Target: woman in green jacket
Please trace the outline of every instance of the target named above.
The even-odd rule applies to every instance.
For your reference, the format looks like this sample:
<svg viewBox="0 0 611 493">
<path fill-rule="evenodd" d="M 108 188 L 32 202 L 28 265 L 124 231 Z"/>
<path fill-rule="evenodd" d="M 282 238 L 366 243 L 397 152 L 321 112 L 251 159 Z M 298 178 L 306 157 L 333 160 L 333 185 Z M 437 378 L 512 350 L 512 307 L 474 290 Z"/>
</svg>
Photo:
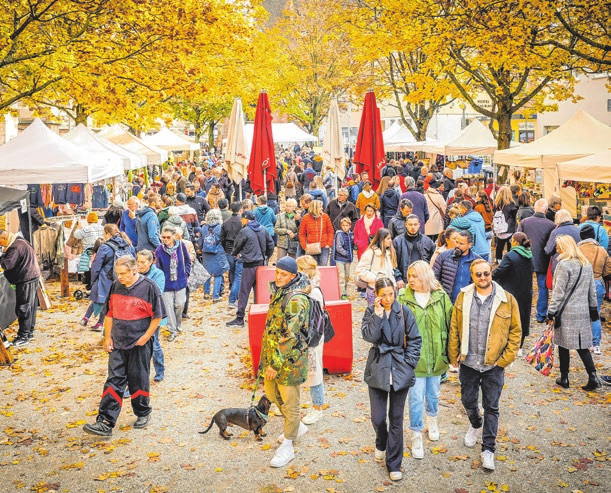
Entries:
<svg viewBox="0 0 611 493">
<path fill-rule="evenodd" d="M 412 456 L 417 459 L 423 459 L 424 453 L 422 431 L 424 430 L 423 413 L 426 404 L 426 412 L 428 419 L 428 436 L 431 441 L 439 441 L 439 432 L 437 422 L 441 375 L 448 370 L 447 343 L 453 307 L 451 301 L 435 277 L 430 265 L 423 261 L 416 261 L 408 267 L 408 286 L 400 291 L 398 301 L 410 308 L 415 317 L 422 339 L 420 358 L 415 370 L 415 385 L 409 391 L 410 427 L 413 433 L 412 440 Z"/>
</svg>

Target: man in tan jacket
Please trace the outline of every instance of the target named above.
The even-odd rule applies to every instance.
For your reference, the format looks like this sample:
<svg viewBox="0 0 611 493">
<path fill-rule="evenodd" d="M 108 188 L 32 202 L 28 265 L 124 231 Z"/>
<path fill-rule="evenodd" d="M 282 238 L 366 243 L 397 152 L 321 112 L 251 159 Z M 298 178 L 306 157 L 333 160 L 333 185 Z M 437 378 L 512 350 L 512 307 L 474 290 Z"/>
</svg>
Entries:
<svg viewBox="0 0 611 493">
<path fill-rule="evenodd" d="M 476 259 L 471 263 L 470 272 L 474 283 L 462 289 L 455 302 L 451 324 L 448 347 L 449 362 L 460 366 L 461 399 L 470 421 L 470 427 L 464 439 L 465 446 L 474 447 L 483 429 L 482 446 L 482 464 L 485 469 L 494 470 L 495 441 L 498 430 L 499 402 L 504 382 L 504 369 L 515 360 L 521 342 L 521 328 L 518 304 L 514 297 L 492 281 L 490 264 L 482 259 Z M 478 400 L 480 387 L 482 392 L 483 419 L 479 412 Z"/>
</svg>

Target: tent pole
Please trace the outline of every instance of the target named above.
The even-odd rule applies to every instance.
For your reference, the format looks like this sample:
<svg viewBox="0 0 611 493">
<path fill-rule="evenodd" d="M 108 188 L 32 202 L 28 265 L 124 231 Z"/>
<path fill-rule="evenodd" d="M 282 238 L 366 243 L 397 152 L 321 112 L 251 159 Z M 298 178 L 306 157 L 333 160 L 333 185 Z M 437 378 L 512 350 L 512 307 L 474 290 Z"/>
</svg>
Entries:
<svg viewBox="0 0 611 493">
<path fill-rule="evenodd" d="M 267 199 L 267 187 L 266 174 L 267 176 L 266 168 L 263 172 L 264 176 L 264 194 Z"/>
</svg>

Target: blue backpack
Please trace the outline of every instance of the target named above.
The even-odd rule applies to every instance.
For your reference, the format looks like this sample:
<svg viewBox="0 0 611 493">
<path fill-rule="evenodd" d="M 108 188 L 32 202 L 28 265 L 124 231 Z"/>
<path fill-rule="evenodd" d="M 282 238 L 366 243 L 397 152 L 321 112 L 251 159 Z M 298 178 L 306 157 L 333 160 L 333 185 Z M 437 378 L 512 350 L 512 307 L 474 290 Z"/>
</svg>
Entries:
<svg viewBox="0 0 611 493">
<path fill-rule="evenodd" d="M 203 253 L 207 253 L 216 254 L 218 251 L 218 244 L 216 236 L 214 230 L 215 226 L 208 226 L 208 233 L 204 236 L 203 241 L 202 249 Z"/>
</svg>

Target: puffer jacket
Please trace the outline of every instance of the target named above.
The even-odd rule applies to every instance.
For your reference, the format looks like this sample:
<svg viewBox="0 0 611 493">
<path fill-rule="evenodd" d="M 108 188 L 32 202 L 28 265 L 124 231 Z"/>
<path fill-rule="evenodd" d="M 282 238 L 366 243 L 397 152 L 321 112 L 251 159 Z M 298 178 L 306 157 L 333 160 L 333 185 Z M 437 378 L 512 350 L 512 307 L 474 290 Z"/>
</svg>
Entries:
<svg viewBox="0 0 611 493">
<path fill-rule="evenodd" d="M 420 359 L 415 370 L 416 377 L 429 377 L 441 375 L 448 370 L 449 363 L 447 355 L 448 338 L 452 315 L 453 306 L 447 294 L 441 288 L 431 292 L 428 304 L 423 308 L 416 300 L 414 292 L 409 286 L 399 291 L 398 301 L 408 307 L 414 315 L 422 340 Z"/>
<path fill-rule="evenodd" d="M 361 332 L 364 340 L 373 344 L 369 352 L 364 374 L 364 379 L 368 386 L 374 388 L 390 392 L 390 376 L 392 371 L 392 383 L 394 390 L 402 390 L 412 387 L 415 382 L 415 375 L 414 371 L 420 358 L 421 345 L 422 341 L 414 316 L 411 311 L 396 301 L 392 305 L 388 320 L 375 314 L 375 306 L 370 306 L 366 309 L 362 323 Z"/>
<path fill-rule="evenodd" d="M 518 303 L 513 296 L 502 289 L 496 282 L 496 286 L 490 319 L 484 363 L 487 366 L 495 364 L 503 368 L 508 366 L 515 361 L 521 341 L 521 329 Z M 452 317 L 449 339 L 448 352 L 449 361 L 454 365 L 460 355 L 463 362 L 466 358 L 469 349 L 470 315 L 470 310 L 476 286 L 472 284 L 462 289 L 456 300 Z"/>
<path fill-rule="evenodd" d="M 274 282 L 270 283 L 270 291 L 272 295 L 267 315 L 265 328 L 262 339 L 261 361 L 259 367 L 259 372 L 264 372 L 268 366 L 278 372 L 275 380 L 278 384 L 288 386 L 298 386 L 306 381 L 308 374 L 308 346 L 301 333 L 301 328 L 309 324 L 309 300 L 304 296 L 299 296 L 298 293 L 303 292 L 308 293 L 311 288 L 309 281 L 303 273 L 298 273 L 296 277 L 285 286 L 277 288 Z M 292 296 L 283 311 L 282 306 L 286 296 Z"/>
<path fill-rule="evenodd" d="M 440 253 L 433 266 L 433 271 L 437 280 L 441 283 L 444 290 L 450 297 L 453 291 L 457 276 L 459 265 L 459 261 L 460 257 L 456 256 L 456 250 L 452 249 Z M 475 260 L 481 258 L 480 256 L 472 252 L 469 254 L 473 257 L 467 262 L 471 263 Z"/>
<path fill-rule="evenodd" d="M 299 236 L 301 246 L 305 251 L 307 243 L 308 244 L 320 242 L 322 247 L 331 247 L 333 243 L 334 233 L 331 221 L 328 215 L 323 213 L 316 220 L 309 212 L 305 216 L 303 216 L 300 223 Z"/>
</svg>

